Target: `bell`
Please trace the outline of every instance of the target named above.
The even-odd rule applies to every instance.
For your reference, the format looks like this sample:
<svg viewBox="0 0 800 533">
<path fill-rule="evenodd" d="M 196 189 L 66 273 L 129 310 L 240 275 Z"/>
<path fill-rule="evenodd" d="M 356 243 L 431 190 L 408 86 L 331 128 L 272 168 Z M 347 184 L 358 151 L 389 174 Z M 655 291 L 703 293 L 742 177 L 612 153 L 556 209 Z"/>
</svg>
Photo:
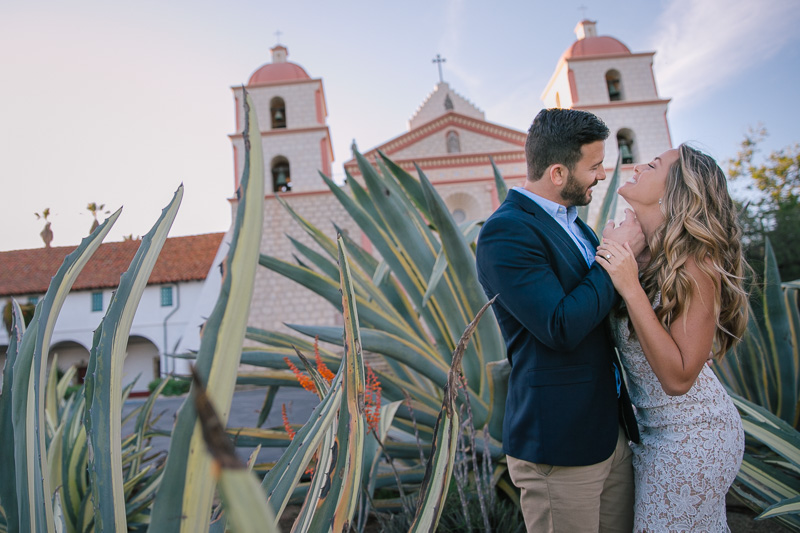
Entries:
<svg viewBox="0 0 800 533">
<path fill-rule="evenodd" d="M 273 169 L 274 185 L 274 190 L 280 192 L 290 191 L 291 187 L 287 166 L 279 166 Z"/>
<path fill-rule="evenodd" d="M 279 108 L 275 110 L 274 115 L 274 120 L 278 122 L 282 122 L 284 119 L 284 113 L 282 108 Z"/>
<path fill-rule="evenodd" d="M 629 145 L 626 143 L 620 143 L 619 148 L 621 159 L 623 164 L 629 164 L 633 163 L 633 155 Z"/>
</svg>

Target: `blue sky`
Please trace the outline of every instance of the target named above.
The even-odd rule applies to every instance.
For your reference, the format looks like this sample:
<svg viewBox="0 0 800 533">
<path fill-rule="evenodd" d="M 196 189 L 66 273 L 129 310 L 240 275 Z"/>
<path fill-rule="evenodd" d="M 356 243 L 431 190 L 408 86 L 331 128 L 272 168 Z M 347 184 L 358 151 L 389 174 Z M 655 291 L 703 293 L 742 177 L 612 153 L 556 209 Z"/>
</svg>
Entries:
<svg viewBox="0 0 800 533">
<path fill-rule="evenodd" d="M 721 160 L 734 156 L 747 128 L 761 123 L 771 132 L 763 148 L 771 150 L 800 141 L 798 94 L 800 72 L 800 2 L 790 0 L 702 0 L 543 2 L 462 0 L 389 2 L 356 0 L 337 2 L 284 1 L 234 2 L 187 1 L 122 3 L 78 0 L 67 3 L 34 1 L 4 6 L 0 29 L 0 179 L 4 207 L 0 212 L 0 250 L 41 246 L 41 223 L 33 215 L 50 206 L 55 246 L 78 244 L 92 222 L 85 205 L 91 201 L 125 209 L 109 240 L 146 233 L 181 182 L 187 190 L 171 235 L 184 235 L 226 230 L 231 220 L 228 199 L 233 191 L 232 151 L 227 135 L 235 131 L 231 87 L 246 82 L 253 71 L 268 61 L 279 29 L 290 60 L 303 66 L 311 76 L 323 78 L 335 155 L 334 176 L 340 176 L 353 138 L 363 151 L 406 131 L 408 120 L 439 79 L 431 59 L 438 53 L 445 57 L 444 76 L 453 88 L 486 112 L 487 120 L 525 131 L 542 105 L 539 97 L 562 52 L 575 40 L 573 29 L 582 15 L 598 22 L 598 33 L 617 37 L 634 52 L 655 50 L 655 76 L 660 96 L 672 98 L 668 115 L 673 142 L 694 141 Z"/>
</svg>

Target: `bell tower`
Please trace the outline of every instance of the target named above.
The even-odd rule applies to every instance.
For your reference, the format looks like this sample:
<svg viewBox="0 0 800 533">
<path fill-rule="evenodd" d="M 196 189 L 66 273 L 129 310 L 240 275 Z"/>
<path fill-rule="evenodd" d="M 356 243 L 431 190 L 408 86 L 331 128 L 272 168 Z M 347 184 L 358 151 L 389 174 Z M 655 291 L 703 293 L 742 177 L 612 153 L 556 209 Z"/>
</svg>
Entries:
<svg viewBox="0 0 800 533">
<path fill-rule="evenodd" d="M 655 52 L 632 53 L 626 45 L 611 36 L 598 36 L 595 21 L 583 20 L 575 28 L 577 39 L 562 55 L 550 80 L 541 97 L 546 107 L 558 107 L 580 109 L 594 113 L 606 123 L 611 133 L 606 145 L 605 167 L 613 169 L 619 152 L 622 158 L 623 175 L 632 173 L 633 164 L 647 161 L 672 147 L 666 114 L 669 100 L 659 97 L 652 68 Z"/>
<path fill-rule="evenodd" d="M 272 61 L 255 70 L 244 87 L 251 97 L 258 122 L 264 159 L 264 175 L 265 185 L 264 214 L 260 251 L 283 262 L 296 263 L 297 247 L 305 246 L 324 254 L 311 237 L 298 230 L 296 221 L 278 200 L 284 200 L 296 214 L 335 238 L 337 228 L 357 238 L 359 230 L 318 173 L 331 177 L 333 154 L 322 79 L 310 77 L 304 68 L 287 60 L 288 52 L 286 46 L 277 43 L 272 49 Z M 342 314 L 320 297 L 289 279 L 266 267 L 256 269 L 248 326 L 286 332 L 292 331 L 285 324 L 310 324 L 332 325 L 340 323 Z M 244 165 L 245 152 L 242 131 L 245 122 L 243 88 L 239 86 L 232 88 L 235 100 L 236 133 L 230 135 L 234 156 L 234 190 L 238 189 Z M 233 223 L 221 246 L 220 254 L 227 251 L 233 228 Z M 232 194 L 230 199 L 234 223 L 237 204 L 236 195 Z M 219 281 L 212 281 L 211 295 L 219 291 Z"/>
<path fill-rule="evenodd" d="M 322 80 L 311 78 L 301 66 L 287 60 L 288 50 L 284 45 L 278 44 L 271 49 L 273 61 L 262 66 L 253 73 L 245 87 L 254 102 L 261 133 L 265 170 L 265 191 L 268 197 L 277 193 L 287 195 L 298 193 L 328 190 L 318 174 L 320 170 L 330 177 L 333 158 L 330 132 L 326 122 L 327 113 Z M 236 112 L 236 133 L 230 136 L 234 153 L 235 190 L 238 186 L 244 161 L 244 143 L 241 132 L 244 124 L 243 92 L 241 87 L 233 87 Z"/>
</svg>

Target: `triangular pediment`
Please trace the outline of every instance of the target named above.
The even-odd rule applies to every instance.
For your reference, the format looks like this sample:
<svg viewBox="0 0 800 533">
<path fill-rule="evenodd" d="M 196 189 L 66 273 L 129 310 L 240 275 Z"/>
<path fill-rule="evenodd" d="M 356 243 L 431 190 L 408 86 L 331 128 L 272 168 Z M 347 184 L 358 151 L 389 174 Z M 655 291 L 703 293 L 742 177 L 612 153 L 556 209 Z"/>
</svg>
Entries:
<svg viewBox="0 0 800 533">
<path fill-rule="evenodd" d="M 527 133 L 464 115 L 452 111 L 374 148 L 363 154 L 370 160 L 381 151 L 396 162 L 427 159 L 433 157 L 457 158 L 474 154 L 485 154 L 523 152 Z M 454 132 L 458 139 L 458 151 L 451 151 L 453 147 L 448 145 L 448 137 Z M 357 166 L 354 159 L 345 162 L 345 168 L 354 172 Z"/>
<path fill-rule="evenodd" d="M 463 115 L 481 120 L 485 120 L 485 113 L 467 99 L 456 92 L 451 88 L 447 82 L 440 82 L 426 98 L 410 119 L 408 125 L 409 130 L 415 129 L 451 111 Z"/>
</svg>

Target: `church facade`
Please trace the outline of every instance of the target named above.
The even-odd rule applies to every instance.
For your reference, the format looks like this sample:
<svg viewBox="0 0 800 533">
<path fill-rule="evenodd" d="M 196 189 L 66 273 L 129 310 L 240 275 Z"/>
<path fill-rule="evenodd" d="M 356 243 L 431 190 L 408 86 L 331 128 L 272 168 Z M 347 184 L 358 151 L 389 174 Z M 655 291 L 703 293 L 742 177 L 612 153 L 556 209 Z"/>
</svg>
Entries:
<svg viewBox="0 0 800 533">
<path fill-rule="evenodd" d="M 258 115 L 265 166 L 265 213 L 261 252 L 294 263 L 295 248 L 287 235 L 312 248 L 316 246 L 280 204 L 279 197 L 308 221 L 335 238 L 334 223 L 371 250 L 370 245 L 319 176 L 319 171 L 330 176 L 333 160 L 330 129 L 327 124 L 327 108 L 322 79 L 312 77 L 299 65 L 288 61 L 288 49 L 280 44 L 272 49 L 272 62 L 257 68 L 246 85 Z M 510 186 L 521 185 L 527 175 L 524 148 L 526 133 L 491 122 L 477 106 L 441 80 L 413 114 L 406 131 L 363 154 L 372 161 L 380 150 L 412 175 L 417 164 L 436 187 L 457 222 L 487 217 L 498 205 L 491 157 Z M 540 96 L 545 106 L 581 109 L 595 113 L 605 121 L 612 133 L 606 144 L 606 168 L 609 179 L 619 155 L 622 159 L 620 183 L 632 176 L 634 164 L 648 160 L 672 147 L 666 115 L 669 100 L 658 96 L 652 66 L 655 52 L 634 53 L 614 37 L 598 36 L 595 22 L 583 19 L 575 29 L 577 39 L 558 59 L 552 77 Z M 291 331 L 284 324 L 336 325 L 342 322 L 337 310 L 305 288 L 262 267 L 257 274 L 249 325 L 270 330 Z M 244 161 L 244 144 L 241 132 L 230 135 L 234 157 L 234 191 L 238 185 Z M 238 132 L 244 123 L 242 88 L 233 87 Z M 608 179 L 596 187 L 590 225 L 608 186 Z M 344 162 L 344 168 L 354 180 L 362 179 L 355 159 Z M 180 347 L 195 350 L 200 341 L 189 334 Z M 196 313 L 198 320 L 207 315 L 213 301 L 206 301 Z M 217 287 L 220 281 L 213 269 L 206 283 Z"/>
</svg>

